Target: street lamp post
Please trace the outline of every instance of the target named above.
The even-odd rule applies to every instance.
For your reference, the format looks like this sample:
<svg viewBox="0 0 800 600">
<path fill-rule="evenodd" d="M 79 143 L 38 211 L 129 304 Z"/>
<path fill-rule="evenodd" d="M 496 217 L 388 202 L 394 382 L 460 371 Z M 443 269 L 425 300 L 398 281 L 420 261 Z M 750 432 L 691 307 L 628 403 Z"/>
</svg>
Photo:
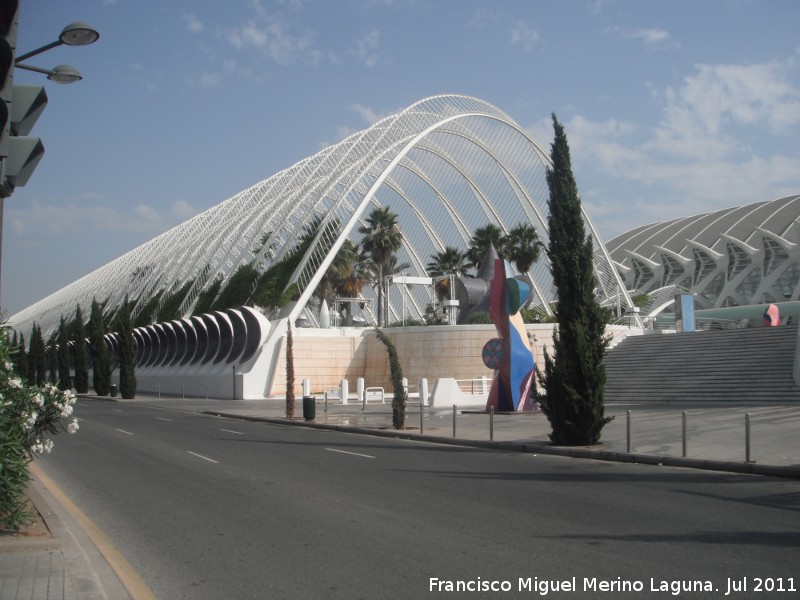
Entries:
<svg viewBox="0 0 800 600">
<path fill-rule="evenodd" d="M 2 240 L 4 200 L 11 195 L 17 185 L 22 186 L 35 168 L 44 152 L 44 148 L 39 139 L 22 137 L 27 135 L 47 102 L 47 98 L 43 88 L 22 91 L 25 86 L 14 86 L 12 72 L 15 68 L 46 74 L 49 80 L 64 84 L 72 83 L 81 80 L 82 76 L 75 68 L 68 65 L 60 65 L 48 70 L 22 63 L 28 59 L 60 45 L 79 46 L 91 44 L 99 39 L 99 33 L 85 22 L 73 22 L 63 29 L 57 40 L 31 51 L 15 57 L 18 11 L 19 3 L 15 0 L 0 0 L 0 58 L 6 62 L 2 65 L 3 77 L 0 81 L 0 144 L 3 149 L 0 159 L 0 270 L 2 263 Z"/>
</svg>

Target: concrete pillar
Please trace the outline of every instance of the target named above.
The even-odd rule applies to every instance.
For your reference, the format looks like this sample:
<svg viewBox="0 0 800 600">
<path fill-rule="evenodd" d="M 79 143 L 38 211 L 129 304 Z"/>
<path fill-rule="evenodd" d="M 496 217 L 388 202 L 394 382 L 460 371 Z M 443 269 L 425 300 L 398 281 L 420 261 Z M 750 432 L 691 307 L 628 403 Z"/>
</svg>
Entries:
<svg viewBox="0 0 800 600">
<path fill-rule="evenodd" d="M 427 405 L 428 395 L 428 383 L 427 378 L 421 378 L 419 381 L 419 393 L 420 401 L 421 405 Z"/>
<path fill-rule="evenodd" d="M 358 402 L 363 404 L 365 399 L 365 381 L 363 377 L 359 377 L 357 380 L 357 394 Z"/>
</svg>

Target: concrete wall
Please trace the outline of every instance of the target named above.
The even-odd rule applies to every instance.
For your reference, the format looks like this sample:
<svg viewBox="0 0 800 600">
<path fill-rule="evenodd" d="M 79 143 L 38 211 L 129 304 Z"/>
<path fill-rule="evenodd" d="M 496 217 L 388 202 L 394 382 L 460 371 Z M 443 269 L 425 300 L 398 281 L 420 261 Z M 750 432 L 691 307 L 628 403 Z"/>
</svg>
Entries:
<svg viewBox="0 0 800 600">
<path fill-rule="evenodd" d="M 390 376 L 387 350 L 372 330 L 337 330 L 339 336 L 320 335 L 320 330 L 293 330 L 295 385 L 295 393 L 300 395 L 303 378 L 310 379 L 312 393 L 322 393 L 325 388 L 337 387 L 342 378 L 347 379 L 353 392 L 358 377 L 363 377 L 367 387 L 380 386 L 391 392 Z M 421 377 L 427 378 L 431 387 L 438 378 L 452 378 L 458 380 L 479 379 L 484 376 L 492 377 L 492 371 L 486 368 L 481 359 L 482 346 L 497 334 L 493 325 L 468 325 L 397 328 L 383 330 L 396 347 L 403 371 L 411 386 L 415 386 Z M 537 364 L 543 364 L 543 346 L 552 347 L 552 325 L 529 325 L 527 329 Z M 286 393 L 285 343 L 282 343 L 275 366 L 275 374 L 268 396 L 282 396 Z"/>
<path fill-rule="evenodd" d="M 253 399 L 267 397 L 284 397 L 286 392 L 286 327 L 284 321 L 271 323 L 260 350 L 247 364 L 223 365 L 186 368 L 163 367 L 137 370 L 138 391 L 152 393 L 158 392 L 179 395 Z M 392 390 L 387 350 L 371 329 L 293 329 L 295 394 L 301 396 L 303 379 L 310 379 L 312 394 L 321 394 L 327 389 L 338 387 L 342 379 L 348 379 L 350 392 L 355 394 L 357 378 L 364 377 L 366 387 L 382 387 L 390 394 Z M 465 325 L 397 328 L 389 328 L 384 331 L 397 349 L 404 375 L 414 391 L 420 378 L 427 378 L 431 390 L 438 379 L 475 380 L 493 376 L 493 372 L 484 366 L 481 355 L 484 344 L 497 335 L 493 325 Z M 542 366 L 544 348 L 552 353 L 553 324 L 526 325 L 537 366 Z M 615 338 L 642 331 L 624 327 L 609 327 L 608 334 Z"/>
</svg>

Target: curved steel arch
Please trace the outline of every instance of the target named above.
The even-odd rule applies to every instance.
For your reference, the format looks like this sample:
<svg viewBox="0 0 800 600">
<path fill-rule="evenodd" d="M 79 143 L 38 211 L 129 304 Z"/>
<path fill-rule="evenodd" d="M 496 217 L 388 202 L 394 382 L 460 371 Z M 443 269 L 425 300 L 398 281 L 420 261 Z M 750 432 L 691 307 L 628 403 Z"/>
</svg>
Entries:
<svg viewBox="0 0 800 600">
<path fill-rule="evenodd" d="M 320 229 L 290 280 L 299 286 L 300 298 L 288 315 L 295 319 L 305 311 L 320 280 L 345 240 L 361 241 L 357 226 L 363 223 L 370 206 L 389 206 L 398 213 L 405 240 L 397 261 L 413 264 L 407 274 L 425 276 L 425 257 L 448 244 L 466 249 L 465 235 L 492 221 L 505 229 L 519 222 L 530 222 L 545 245 L 549 239 L 546 223 L 548 192 L 545 174 L 552 163 L 540 145 L 504 112 L 479 98 L 457 95 L 443 95 L 426 98 L 281 171 L 166 232 L 11 317 L 10 324 L 24 332 L 35 320 L 47 336 L 57 328 L 60 317 L 73 315 L 76 305 L 87 310 L 93 297 L 106 304 L 106 311 L 114 311 L 127 296 L 137 300 L 137 312 L 155 295 L 161 292 L 159 307 L 170 294 L 191 283 L 179 311 L 182 317 L 189 315 L 200 294 L 219 281 L 224 284 L 241 266 L 251 264 L 262 273 L 296 247 L 306 225 L 316 217 L 322 221 Z M 603 302 L 630 304 L 630 297 L 586 211 L 587 232 L 594 240 L 598 295 Z M 556 296 L 544 256 L 529 271 L 541 303 L 546 307 Z M 399 314 L 400 292 L 390 290 L 388 314 Z M 425 290 L 408 290 L 421 296 L 410 303 L 418 312 L 426 305 Z M 364 289 L 365 300 L 377 297 L 373 289 Z"/>
</svg>

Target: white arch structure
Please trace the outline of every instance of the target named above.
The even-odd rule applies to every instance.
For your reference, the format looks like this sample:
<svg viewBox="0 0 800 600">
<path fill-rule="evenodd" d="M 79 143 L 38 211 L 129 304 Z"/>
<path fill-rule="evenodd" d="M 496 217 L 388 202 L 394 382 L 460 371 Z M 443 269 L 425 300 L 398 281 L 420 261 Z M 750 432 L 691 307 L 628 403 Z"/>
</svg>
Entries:
<svg viewBox="0 0 800 600">
<path fill-rule="evenodd" d="M 708 309 L 765 304 L 800 299 L 800 195 L 791 195 L 771 201 L 751 204 L 640 226 L 609 241 L 607 246 L 620 271 L 622 271 L 631 294 L 649 294 L 653 300 L 650 315 L 673 305 L 668 299 L 679 291 L 694 293 L 697 308 Z"/>
<path fill-rule="evenodd" d="M 404 239 L 397 264 L 408 263 L 407 276 L 425 276 L 429 256 L 448 245 L 466 249 L 474 230 L 493 222 L 507 232 L 519 223 L 531 223 L 544 243 L 548 244 L 546 171 L 551 163 L 548 155 L 528 133 L 501 110 L 480 99 L 458 95 L 442 95 L 424 99 L 262 181 L 159 236 L 12 316 L 9 325 L 27 334 L 35 321 L 47 338 L 57 327 L 61 316 L 70 321 L 78 304 L 86 316 L 93 298 L 106 303 L 106 312 L 114 312 L 127 296 L 135 300 L 137 312 L 160 291 L 163 299 L 191 281 L 191 287 L 180 308 L 181 317 L 189 317 L 199 295 L 220 278 L 224 284 L 241 265 L 253 264 L 260 273 L 286 256 L 295 246 L 306 224 L 320 219 L 319 233 L 290 279 L 300 290 L 300 300 L 280 316 L 294 319 L 304 314 L 312 324 L 317 320 L 310 304 L 313 292 L 345 240 L 360 241 L 359 227 L 373 208 L 387 206 L 397 215 Z M 630 304 L 630 297 L 588 215 L 584 212 L 588 230 L 593 238 L 599 300 L 605 304 Z M 546 308 L 556 297 L 547 262 L 543 256 L 529 271 L 536 295 L 534 302 Z M 405 306 L 412 318 L 421 318 L 428 291 L 410 291 L 420 295 Z M 388 290 L 389 319 L 398 318 L 403 302 L 400 289 Z M 364 289 L 365 299 L 375 299 L 375 290 Z"/>
</svg>

